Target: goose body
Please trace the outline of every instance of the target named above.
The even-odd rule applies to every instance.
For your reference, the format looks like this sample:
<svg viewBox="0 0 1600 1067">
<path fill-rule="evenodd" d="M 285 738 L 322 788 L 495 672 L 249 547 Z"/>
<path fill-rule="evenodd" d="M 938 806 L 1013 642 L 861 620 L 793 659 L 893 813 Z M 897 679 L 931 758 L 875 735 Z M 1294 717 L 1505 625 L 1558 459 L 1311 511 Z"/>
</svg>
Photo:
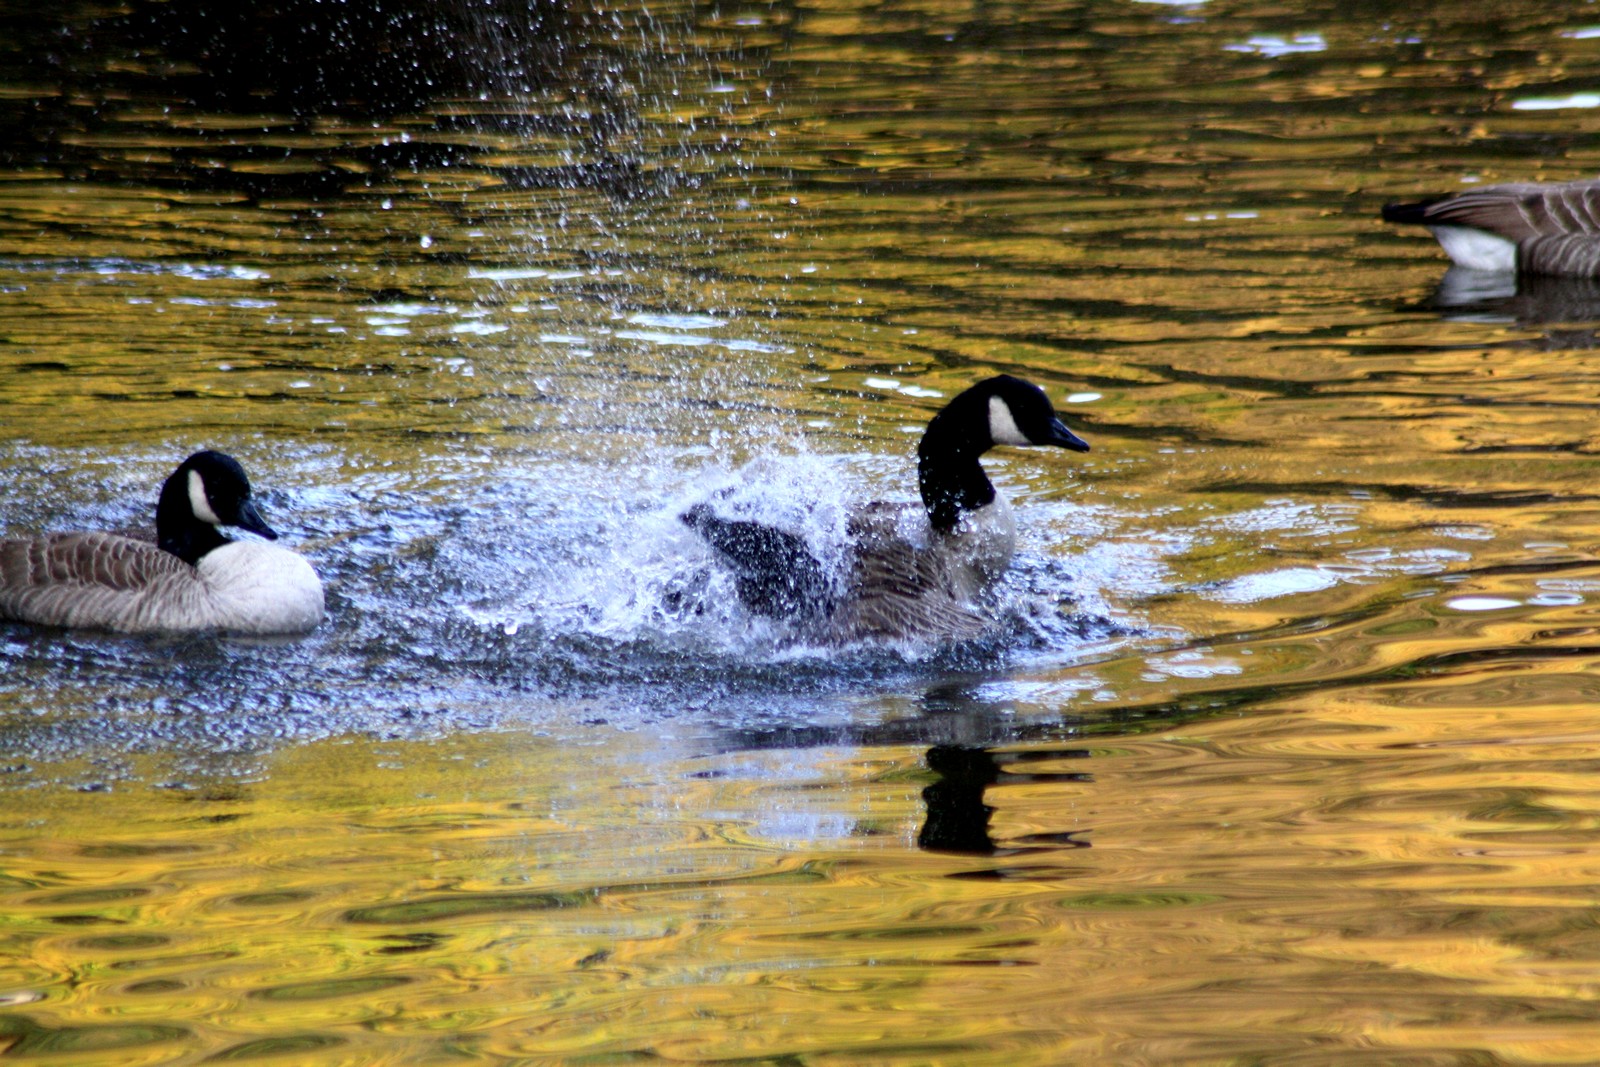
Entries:
<svg viewBox="0 0 1600 1067">
<path fill-rule="evenodd" d="M 831 575 L 798 535 L 749 521 L 718 517 L 710 504 L 698 504 L 680 516 L 733 571 L 740 600 L 754 613 L 790 620 L 804 638 L 831 644 L 867 639 L 957 641 L 980 637 L 994 625 L 981 603 L 1008 566 L 1015 550 L 1016 530 L 1011 506 L 994 491 L 978 460 L 993 445 L 1052 445 L 1086 452 L 1089 446 L 1063 426 L 1041 388 L 1013 376 L 996 376 L 961 393 L 932 419 L 919 447 L 920 506 L 873 502 L 855 510 L 848 518 L 842 566 Z"/>
<path fill-rule="evenodd" d="M 1416 203 L 1386 205 L 1381 212 L 1385 221 L 1426 226 L 1435 236 L 1448 256 L 1459 266 L 1482 271 L 1587 277 L 1600 275 L 1600 180 L 1584 180 L 1565 183 L 1517 183 L 1488 186 Z"/>
<path fill-rule="evenodd" d="M 235 526 L 276 540 L 250 500 L 248 481 L 236 461 L 221 453 L 203 452 L 190 457 L 166 480 L 157 506 L 157 543 L 109 532 L 70 533 L 0 541 L 0 619 L 44 625 L 139 633 L 211 631 L 276 634 L 310 631 L 324 614 L 323 588 L 312 567 L 299 554 L 267 543 L 228 540 L 217 527 Z"/>
</svg>

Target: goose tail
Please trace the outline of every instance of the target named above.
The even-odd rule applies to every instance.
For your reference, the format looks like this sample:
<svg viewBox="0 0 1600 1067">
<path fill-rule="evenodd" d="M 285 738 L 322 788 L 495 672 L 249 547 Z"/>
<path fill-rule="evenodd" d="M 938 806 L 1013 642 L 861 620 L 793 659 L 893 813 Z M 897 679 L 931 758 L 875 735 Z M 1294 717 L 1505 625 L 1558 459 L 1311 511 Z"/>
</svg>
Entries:
<svg viewBox="0 0 1600 1067">
<path fill-rule="evenodd" d="M 1381 212 L 1382 219 L 1387 222 L 1399 224 L 1425 225 L 1429 224 L 1428 209 L 1440 201 L 1436 198 L 1419 202 L 1405 203 L 1396 203 L 1384 205 Z"/>
</svg>

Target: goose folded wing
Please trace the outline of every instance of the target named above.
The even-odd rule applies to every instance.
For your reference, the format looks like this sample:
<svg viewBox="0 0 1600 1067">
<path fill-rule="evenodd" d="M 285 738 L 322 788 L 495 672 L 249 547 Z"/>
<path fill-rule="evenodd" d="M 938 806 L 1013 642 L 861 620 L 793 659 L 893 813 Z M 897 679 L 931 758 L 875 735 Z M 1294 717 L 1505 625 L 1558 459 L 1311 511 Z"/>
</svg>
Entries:
<svg viewBox="0 0 1600 1067">
<path fill-rule="evenodd" d="M 1519 243 L 1540 237 L 1550 237 L 1567 234 L 1600 235 L 1600 183 L 1578 183 L 1559 185 L 1522 183 L 1496 186 L 1467 192 L 1423 206 L 1420 221 L 1430 225 L 1455 225 L 1486 231 Z"/>
<path fill-rule="evenodd" d="M 963 641 L 981 637 L 991 629 L 994 621 L 959 599 L 946 559 L 902 538 L 882 534 L 862 540 L 848 591 L 837 624 L 850 638 L 873 638 Z"/>
<path fill-rule="evenodd" d="M 200 582 L 192 566 L 150 544 L 110 534 L 61 534 L 37 539 L 0 541 L 0 617 L 48 625 L 97 627 L 122 630 L 142 630 L 143 608 L 158 597 L 172 604 L 200 594 Z"/>
</svg>

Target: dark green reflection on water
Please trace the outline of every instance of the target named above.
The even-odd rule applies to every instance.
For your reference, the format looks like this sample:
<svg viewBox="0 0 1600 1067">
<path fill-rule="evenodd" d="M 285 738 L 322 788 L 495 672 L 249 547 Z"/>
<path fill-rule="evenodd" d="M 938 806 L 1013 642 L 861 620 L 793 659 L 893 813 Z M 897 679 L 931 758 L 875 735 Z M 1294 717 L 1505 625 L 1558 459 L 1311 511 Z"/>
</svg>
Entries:
<svg viewBox="0 0 1600 1067">
<path fill-rule="evenodd" d="M 117 1024 L 53 1028 L 39 1025 L 23 1015 L 0 1015 L 0 1040 L 5 1041 L 4 1050 L 10 1056 L 40 1056 L 93 1055 L 175 1041 L 189 1036 L 187 1031 L 179 1027 L 151 1025 Z"/>
<path fill-rule="evenodd" d="M 318 202 L 371 192 L 421 196 L 494 184 L 513 189 L 598 187 L 624 200 L 678 180 L 658 162 L 645 163 L 642 139 L 656 137 L 660 111 L 671 107 L 680 75 L 713 71 L 725 62 L 744 63 L 741 53 L 759 33 L 722 44 L 696 34 L 693 11 L 539 3 L 361 5 L 297 0 L 272 6 L 139 1 L 117 11 L 90 2 L 1 12 L 8 47 L 0 47 L 0 73 L 12 89 L 0 128 L 8 134 L 1 160 L 23 175 L 139 185 L 184 192 L 236 192 L 264 201 L 307 198 Z M 703 136 L 699 158 L 719 141 Z"/>
</svg>

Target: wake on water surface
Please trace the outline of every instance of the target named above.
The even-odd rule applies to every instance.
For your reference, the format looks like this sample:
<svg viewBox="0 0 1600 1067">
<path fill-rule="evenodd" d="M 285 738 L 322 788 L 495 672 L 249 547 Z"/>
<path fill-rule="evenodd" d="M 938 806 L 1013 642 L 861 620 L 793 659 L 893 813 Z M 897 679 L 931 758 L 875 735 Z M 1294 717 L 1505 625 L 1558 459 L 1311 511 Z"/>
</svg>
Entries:
<svg viewBox="0 0 1600 1067">
<path fill-rule="evenodd" d="M 1117 518 L 1016 490 L 998 463 L 990 468 L 1017 505 L 1020 553 L 997 594 L 993 635 L 957 647 L 911 642 L 821 648 L 800 643 L 785 623 L 753 615 L 738 602 L 731 575 L 677 516 L 705 499 L 803 536 L 826 565 L 837 565 L 849 509 L 867 499 L 915 499 L 882 489 L 908 481 L 906 459 L 800 453 L 760 457 L 738 468 L 712 464 L 694 450 L 605 469 L 582 463 L 463 454 L 421 465 L 366 464 L 325 449 L 249 463 L 265 510 L 279 530 L 313 560 L 329 589 L 329 620 L 302 640 L 138 637 L 7 628 L 0 632 L 0 657 L 10 665 L 0 696 L 13 706 L 49 708 L 50 714 L 10 721 L 8 745 L 20 760 L 182 750 L 203 763 L 284 743 L 354 731 L 396 736 L 600 718 L 615 725 L 715 714 L 727 721 L 811 719 L 821 695 L 921 688 L 942 678 L 1066 664 L 1150 634 L 1117 603 L 1133 586 L 1160 589 L 1164 569 L 1148 545 L 1111 538 Z M 13 528 L 56 529 L 136 525 L 148 519 L 143 489 L 168 462 L 165 454 L 124 458 L 85 506 L 61 515 L 59 494 L 14 490 Z M 245 441 L 234 448 L 244 458 L 264 450 Z"/>
</svg>

